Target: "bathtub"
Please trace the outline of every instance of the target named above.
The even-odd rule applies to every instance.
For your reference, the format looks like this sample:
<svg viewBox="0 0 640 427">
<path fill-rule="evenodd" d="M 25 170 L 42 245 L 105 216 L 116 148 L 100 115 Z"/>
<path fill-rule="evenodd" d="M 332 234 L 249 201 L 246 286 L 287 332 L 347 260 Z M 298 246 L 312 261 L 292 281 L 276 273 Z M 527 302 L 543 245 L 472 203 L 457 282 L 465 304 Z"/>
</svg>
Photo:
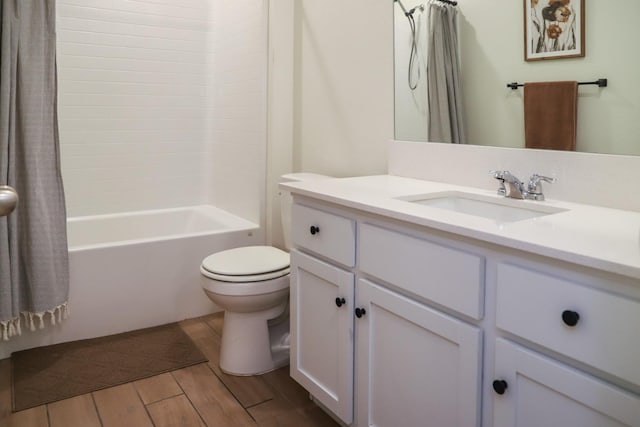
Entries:
<svg viewBox="0 0 640 427">
<path fill-rule="evenodd" d="M 96 337 L 173 322 L 214 312 L 219 310 L 205 295 L 201 289 L 199 267 L 203 258 L 214 252 L 234 247 L 263 244 L 263 236 L 258 225 L 212 206 L 202 206 L 68 218 L 68 231 L 70 272 L 69 318 L 60 324 L 33 332 L 23 331 L 22 335 L 0 345 L 0 359 L 8 357 L 12 351 L 75 340 Z"/>
</svg>

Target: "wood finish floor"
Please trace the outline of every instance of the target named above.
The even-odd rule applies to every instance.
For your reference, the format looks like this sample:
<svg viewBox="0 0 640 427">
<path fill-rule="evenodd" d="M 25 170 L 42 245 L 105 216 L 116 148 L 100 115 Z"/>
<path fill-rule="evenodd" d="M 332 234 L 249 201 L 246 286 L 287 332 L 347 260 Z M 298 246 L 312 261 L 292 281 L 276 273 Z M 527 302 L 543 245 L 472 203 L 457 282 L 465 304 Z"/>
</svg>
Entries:
<svg viewBox="0 0 640 427">
<path fill-rule="evenodd" d="M 174 426 L 241 427 L 249 426 L 272 427 L 323 427 L 339 425 L 310 400 L 306 391 L 290 378 L 288 366 L 261 376 L 249 377 L 236 377 L 221 373 L 218 364 L 220 340 L 223 318 L 221 314 L 186 320 L 180 323 L 183 329 L 210 360 L 205 363 L 22 411 L 11 414 L 10 364 L 8 359 L 0 360 L 0 427 L 145 427 L 149 426 L 162 427 Z"/>
</svg>

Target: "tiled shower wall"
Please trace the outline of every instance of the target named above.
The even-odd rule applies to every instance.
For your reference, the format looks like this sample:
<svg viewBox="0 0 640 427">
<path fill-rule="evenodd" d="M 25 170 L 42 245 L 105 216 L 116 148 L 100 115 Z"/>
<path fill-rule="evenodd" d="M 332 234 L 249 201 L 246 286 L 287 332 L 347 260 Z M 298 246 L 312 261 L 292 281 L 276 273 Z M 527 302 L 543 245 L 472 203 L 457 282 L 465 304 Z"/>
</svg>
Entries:
<svg viewBox="0 0 640 427">
<path fill-rule="evenodd" d="M 59 116 L 63 173 L 69 216 L 88 215 L 210 203 L 254 221 L 261 222 L 263 204 L 266 142 L 266 0 L 57 0 Z"/>
</svg>

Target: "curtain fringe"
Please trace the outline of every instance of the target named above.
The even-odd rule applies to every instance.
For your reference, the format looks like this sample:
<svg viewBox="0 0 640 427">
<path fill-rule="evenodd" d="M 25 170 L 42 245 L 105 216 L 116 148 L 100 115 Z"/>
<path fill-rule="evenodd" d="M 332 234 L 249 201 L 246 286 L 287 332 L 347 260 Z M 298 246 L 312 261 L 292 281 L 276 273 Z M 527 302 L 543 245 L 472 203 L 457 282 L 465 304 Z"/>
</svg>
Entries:
<svg viewBox="0 0 640 427">
<path fill-rule="evenodd" d="M 53 308 L 42 312 L 30 312 L 24 311 L 20 313 L 24 318 L 25 327 L 32 331 L 36 331 L 36 318 L 39 320 L 38 325 L 39 329 L 43 329 L 45 325 L 45 316 L 49 314 L 51 325 L 56 325 L 56 316 L 58 324 L 69 317 L 69 313 L 68 302 L 65 302 Z M 21 321 L 20 315 L 12 319 L 3 321 L 0 322 L 0 336 L 3 341 L 7 341 L 14 336 L 18 336 L 22 334 Z"/>
</svg>

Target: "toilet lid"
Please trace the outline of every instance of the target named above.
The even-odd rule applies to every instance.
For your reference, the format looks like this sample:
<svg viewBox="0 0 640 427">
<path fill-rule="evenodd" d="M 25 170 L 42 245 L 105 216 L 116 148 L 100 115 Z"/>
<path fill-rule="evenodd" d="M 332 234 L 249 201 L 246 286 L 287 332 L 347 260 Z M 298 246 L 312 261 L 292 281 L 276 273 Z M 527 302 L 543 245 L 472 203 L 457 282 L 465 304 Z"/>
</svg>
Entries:
<svg viewBox="0 0 640 427">
<path fill-rule="evenodd" d="M 216 275 L 229 276 L 255 276 L 283 270 L 288 270 L 290 263 L 290 258 L 288 253 L 274 247 L 266 246 L 251 246 L 226 250 L 215 253 L 205 258 L 202 263 L 202 268 L 207 271 Z"/>
</svg>

